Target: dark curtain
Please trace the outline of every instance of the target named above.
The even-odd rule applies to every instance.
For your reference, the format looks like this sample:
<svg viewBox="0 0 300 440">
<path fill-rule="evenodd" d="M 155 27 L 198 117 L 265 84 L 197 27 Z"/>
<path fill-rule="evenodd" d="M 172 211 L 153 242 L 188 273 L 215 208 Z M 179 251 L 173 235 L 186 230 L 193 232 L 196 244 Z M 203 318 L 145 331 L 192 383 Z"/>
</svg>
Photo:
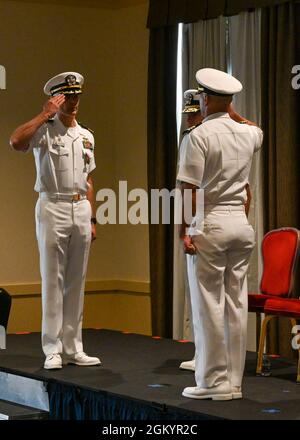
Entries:
<svg viewBox="0 0 300 440">
<path fill-rule="evenodd" d="M 299 3 L 294 0 L 150 0 L 148 20 L 150 31 L 148 93 L 148 189 L 174 188 L 176 161 L 176 64 L 177 42 L 177 23 L 182 22 L 188 23 L 221 15 L 231 15 L 257 7 L 263 7 L 262 18 L 262 85 L 263 127 L 265 134 L 264 150 L 265 154 L 264 162 L 266 216 L 265 223 L 266 231 L 283 226 L 300 227 L 299 216 L 299 153 L 300 145 L 297 124 L 299 120 L 296 104 L 300 92 L 291 88 L 292 75 L 291 71 L 293 66 L 300 63 L 299 46 L 299 39 L 296 34 L 299 29 Z M 150 225 L 150 271 L 152 302 L 152 326 L 153 334 L 168 337 L 172 336 L 173 244 L 173 227 L 168 225 Z M 286 355 L 291 355 L 289 323 L 285 320 L 272 329 L 269 345 L 271 351 Z"/>
<path fill-rule="evenodd" d="M 47 386 L 47 390 L 49 397 L 49 419 L 59 421 L 59 420 L 68 421 L 82 421 L 78 426 L 79 431 L 84 429 L 83 421 L 111 421 L 166 420 L 186 420 L 195 419 L 195 415 L 192 415 L 183 410 L 181 411 L 175 408 L 169 408 L 163 404 L 162 405 L 149 402 L 144 402 L 105 392 L 99 392 L 62 384 L 58 382 L 48 382 Z M 98 431 L 98 437 L 102 439 L 101 432 L 99 436 L 99 426 L 91 424 L 88 428 L 95 427 Z M 200 414 L 197 419 L 205 419 L 205 416 Z M 77 434 L 76 438 L 81 437 Z M 97 438 L 96 436 L 91 438 Z"/>
<path fill-rule="evenodd" d="M 184 23 L 189 23 L 215 18 L 221 15 L 228 16 L 236 14 L 243 11 L 284 3 L 291 0 L 150 0 L 148 20 L 148 27 L 151 28 L 173 25 L 181 22 Z"/>
<path fill-rule="evenodd" d="M 300 4 L 288 3 L 268 8 L 263 8 L 262 15 L 262 117 L 265 136 L 264 143 L 264 154 L 265 224 L 266 232 L 272 229 L 287 226 L 300 228 L 300 205 L 299 201 L 300 179 L 300 121 L 299 117 L 300 91 L 292 88 L 292 67 L 300 63 L 299 41 L 300 19 Z M 268 340 L 268 352 L 277 353 L 283 356 L 292 357 L 291 338 L 291 328 L 290 321 L 286 319 L 272 320 Z M 299 297 L 300 287 L 299 278 L 297 276 L 295 293 Z"/>
<path fill-rule="evenodd" d="M 170 190 L 174 188 L 176 176 L 177 135 L 176 120 L 176 88 L 177 66 L 177 47 L 178 25 L 168 27 L 151 29 L 149 45 L 148 98 L 148 191 L 151 195 L 151 189 L 166 189 Z M 171 224 L 150 224 L 149 229 L 150 251 L 150 272 L 152 307 L 152 328 L 153 334 L 165 337 L 172 337 L 172 307 L 173 285 L 173 213 L 171 212 Z"/>
</svg>

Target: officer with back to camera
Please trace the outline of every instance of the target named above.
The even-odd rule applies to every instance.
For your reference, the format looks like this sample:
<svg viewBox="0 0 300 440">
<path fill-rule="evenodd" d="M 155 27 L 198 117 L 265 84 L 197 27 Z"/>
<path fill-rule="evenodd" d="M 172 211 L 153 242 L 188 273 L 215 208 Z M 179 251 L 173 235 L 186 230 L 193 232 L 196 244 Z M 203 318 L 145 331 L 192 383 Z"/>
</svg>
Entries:
<svg viewBox="0 0 300 440">
<path fill-rule="evenodd" d="M 254 244 L 254 232 L 245 215 L 246 189 L 253 155 L 261 147 L 263 135 L 262 130 L 233 111 L 231 103 L 233 95 L 243 90 L 241 83 L 229 74 L 213 69 L 201 69 L 195 74 L 199 85 L 201 113 L 204 117 L 201 125 L 190 132 L 182 154 L 177 178 L 181 183 L 183 189 L 192 189 L 192 197 L 194 201 L 197 188 L 204 190 L 204 220 L 199 224 L 197 217 L 200 213 L 195 213 L 196 228 L 193 237 L 187 231 L 188 225 L 184 225 L 181 234 L 185 252 L 191 255 L 188 264 L 188 274 L 191 296 L 196 352 L 196 368 L 195 372 L 196 386 L 183 389 L 183 396 L 195 399 L 229 400 L 243 397 L 241 388 L 246 352 L 247 311 L 247 281 L 246 276 L 250 257 Z"/>
<path fill-rule="evenodd" d="M 179 165 L 180 163 L 180 152 L 185 149 L 184 145 L 188 140 L 188 134 L 202 123 L 203 117 L 200 110 L 200 101 L 199 103 L 200 95 L 198 89 L 189 89 L 184 92 L 184 108 L 182 112 L 183 115 L 187 116 L 187 124 L 188 128 L 183 132 L 183 139 L 179 149 Z M 184 291 L 186 296 L 187 312 L 187 319 L 189 323 L 191 337 L 190 340 L 194 342 L 193 321 L 191 307 L 190 290 L 187 282 Z M 181 362 L 179 369 L 186 370 L 195 371 L 195 356 L 190 360 Z M 249 211 L 251 199 L 251 193 L 249 184 L 247 183 L 245 188 L 247 195 L 245 205 L 245 210 L 247 217 Z M 230 106 L 229 113 L 230 117 L 238 121 L 243 120 L 243 118 L 239 117 L 233 110 L 232 106 Z M 185 266 L 186 262 L 184 260 L 184 274 L 186 270 Z M 191 258 L 187 255 L 187 261 Z"/>
<path fill-rule="evenodd" d="M 63 362 L 83 366 L 93 366 L 101 363 L 97 357 L 91 357 L 84 353 L 82 339 L 82 327 L 85 278 L 91 241 L 96 238 L 96 226 L 93 181 L 91 174 L 95 168 L 94 149 L 94 138 L 91 131 L 78 123 L 76 119 L 84 77 L 76 72 L 64 72 L 52 78 L 45 84 L 44 91 L 50 98 L 45 104 L 42 111 L 33 119 L 17 128 L 11 135 L 10 143 L 15 150 L 24 152 L 33 150 L 37 174 L 35 189 L 39 194 L 36 206 L 36 231 L 40 257 L 40 267 L 42 282 L 42 347 L 46 357 L 44 365 L 44 369 L 61 369 Z"/>
</svg>

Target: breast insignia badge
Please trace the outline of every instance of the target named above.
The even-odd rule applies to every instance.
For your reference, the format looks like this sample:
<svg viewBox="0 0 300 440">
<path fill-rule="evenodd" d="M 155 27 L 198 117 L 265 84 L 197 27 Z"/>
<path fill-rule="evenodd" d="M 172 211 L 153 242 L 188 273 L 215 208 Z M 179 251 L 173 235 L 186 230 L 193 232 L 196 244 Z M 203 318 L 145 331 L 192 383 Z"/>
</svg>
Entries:
<svg viewBox="0 0 300 440">
<path fill-rule="evenodd" d="M 82 141 L 83 145 L 84 148 L 89 150 L 93 150 L 93 146 L 91 142 L 90 142 L 88 138 L 84 137 Z"/>
</svg>

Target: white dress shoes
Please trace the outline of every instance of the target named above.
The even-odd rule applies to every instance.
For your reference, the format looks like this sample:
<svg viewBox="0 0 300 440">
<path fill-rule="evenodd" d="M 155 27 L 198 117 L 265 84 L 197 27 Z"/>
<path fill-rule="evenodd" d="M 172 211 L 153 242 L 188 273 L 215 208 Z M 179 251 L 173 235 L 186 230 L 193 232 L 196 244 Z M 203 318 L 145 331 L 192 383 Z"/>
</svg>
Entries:
<svg viewBox="0 0 300 440">
<path fill-rule="evenodd" d="M 229 382 L 224 382 L 216 386 L 208 388 L 192 387 L 188 387 L 184 389 L 182 395 L 189 398 L 202 400 L 205 399 L 220 400 L 218 401 L 225 400 L 233 400 L 232 388 Z"/>
<path fill-rule="evenodd" d="M 180 364 L 179 368 L 185 370 L 195 371 L 195 359 L 193 359 L 189 361 L 185 361 Z"/>
<path fill-rule="evenodd" d="M 62 359 L 59 353 L 53 353 L 53 354 L 47 355 L 44 364 L 44 368 L 47 369 L 61 369 L 62 367 Z"/>
<path fill-rule="evenodd" d="M 96 357 L 91 357 L 86 354 L 87 353 L 81 352 L 79 352 L 72 355 L 65 355 L 64 358 L 64 364 L 74 364 L 78 366 L 91 366 L 100 365 L 101 363 L 100 359 Z"/>
<path fill-rule="evenodd" d="M 232 386 L 232 398 L 235 399 L 242 399 L 242 392 L 241 387 L 236 386 Z"/>
</svg>

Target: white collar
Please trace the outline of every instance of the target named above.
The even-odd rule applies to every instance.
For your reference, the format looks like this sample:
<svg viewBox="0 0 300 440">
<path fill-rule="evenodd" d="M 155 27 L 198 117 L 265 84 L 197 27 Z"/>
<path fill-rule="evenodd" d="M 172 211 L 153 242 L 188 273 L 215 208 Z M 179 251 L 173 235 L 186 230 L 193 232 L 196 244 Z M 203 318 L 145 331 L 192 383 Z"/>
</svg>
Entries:
<svg viewBox="0 0 300 440">
<path fill-rule="evenodd" d="M 56 122 L 63 131 L 65 133 L 71 137 L 78 137 L 78 132 L 80 131 L 80 127 L 76 120 L 75 121 L 76 125 L 73 127 L 67 127 L 63 124 L 58 115 L 57 113 L 54 117 L 55 122 Z"/>
<path fill-rule="evenodd" d="M 219 112 L 211 114 L 204 119 L 203 119 L 202 123 L 206 122 L 206 121 L 218 118 L 230 118 L 230 117 L 228 113 L 229 112 Z"/>
</svg>

